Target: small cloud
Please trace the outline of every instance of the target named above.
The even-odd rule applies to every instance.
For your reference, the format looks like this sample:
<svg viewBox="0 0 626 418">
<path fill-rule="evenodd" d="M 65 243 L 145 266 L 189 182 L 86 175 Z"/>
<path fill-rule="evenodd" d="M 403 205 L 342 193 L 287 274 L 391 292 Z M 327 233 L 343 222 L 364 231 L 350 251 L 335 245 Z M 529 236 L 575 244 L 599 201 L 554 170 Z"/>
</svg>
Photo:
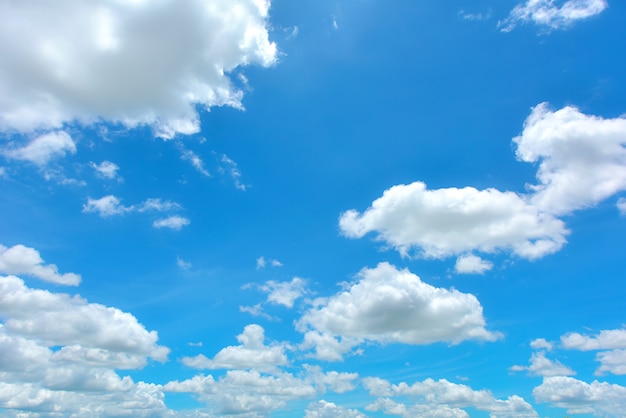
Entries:
<svg viewBox="0 0 626 418">
<path fill-rule="evenodd" d="M 265 318 L 269 320 L 273 320 L 277 319 L 275 318 L 263 311 L 262 305 L 260 303 L 250 306 L 239 306 L 239 308 L 240 312 L 244 313 L 248 313 L 256 317 L 261 317 Z"/>
<path fill-rule="evenodd" d="M 83 212 L 93 212 L 97 213 L 102 217 L 107 217 L 115 215 L 119 215 L 132 210 L 132 207 L 127 207 L 123 206 L 118 198 L 112 195 L 108 195 L 103 197 L 99 199 L 94 199 L 88 198 L 87 203 L 83 207 Z"/>
<path fill-rule="evenodd" d="M 201 342 L 189 342 L 188 345 L 192 347 L 202 347 L 203 345 L 203 343 Z"/>
<path fill-rule="evenodd" d="M 81 280 L 81 276 L 74 273 L 70 273 L 60 274 L 56 265 L 52 264 L 45 264 L 38 251 L 32 248 L 19 244 L 9 248 L 0 245 L 0 273 L 11 274 L 23 274 L 35 277 L 42 280 L 62 285 L 77 286 Z"/>
<path fill-rule="evenodd" d="M 260 256 L 260 257 L 256 259 L 256 269 L 262 269 L 269 265 L 272 267 L 280 267 L 284 265 L 278 260 L 274 259 L 268 259 L 266 260 L 264 256 Z"/>
<path fill-rule="evenodd" d="M 624 216 L 626 216 L 626 198 L 619 198 L 616 205 L 619 210 L 621 215 Z"/>
<path fill-rule="evenodd" d="M 543 338 L 539 338 L 534 340 L 530 343 L 531 348 L 536 349 L 544 349 L 550 352 L 553 348 L 553 344 L 549 342 Z"/>
<path fill-rule="evenodd" d="M 287 36 L 287 40 L 297 37 L 299 33 L 299 27 L 295 25 L 290 29 L 289 35 Z M 289 30 L 289 28 L 286 29 Z"/>
<path fill-rule="evenodd" d="M 177 266 L 181 269 L 183 270 L 187 270 L 191 268 L 192 266 L 192 264 L 182 259 L 178 256 L 177 257 Z"/>
<path fill-rule="evenodd" d="M 6 171 L 5 167 L 0 167 L 0 178 L 7 178 L 8 176 L 6 172 Z"/>
<path fill-rule="evenodd" d="M 533 353 L 531 357 L 529 366 L 524 366 L 516 365 L 509 368 L 510 371 L 515 372 L 524 371 L 524 370 L 528 371 L 530 375 L 539 376 L 568 376 L 577 374 L 572 369 L 564 365 L 557 360 L 551 360 L 547 358 L 544 351 L 538 351 L 540 352 Z"/>
<path fill-rule="evenodd" d="M 190 162 L 191 164 L 198 172 L 207 177 L 211 176 L 208 170 L 204 166 L 204 162 L 196 153 L 181 146 L 181 158 L 182 160 Z"/>
<path fill-rule="evenodd" d="M 332 15 L 332 25 L 334 30 L 338 30 L 339 29 L 339 25 L 337 19 L 338 18 L 334 15 Z"/>
<path fill-rule="evenodd" d="M 180 210 L 181 208 L 180 204 L 167 200 L 163 200 L 159 198 L 148 198 L 135 209 L 139 212 L 147 212 L 151 211 L 158 212 L 166 212 L 171 211 Z"/>
<path fill-rule="evenodd" d="M 576 21 L 586 19 L 599 14 L 607 8 L 608 4 L 606 0 L 568 0 L 563 3 L 561 7 L 555 4 L 554 0 L 528 0 L 524 3 L 518 4 L 511 12 L 508 18 L 497 23 L 502 32 L 510 32 L 519 24 L 531 22 L 548 30 L 561 29 L 566 29 L 573 25 Z"/>
<path fill-rule="evenodd" d="M 224 171 L 229 174 L 233 181 L 236 188 L 245 192 L 249 186 L 241 182 L 241 173 L 238 167 L 236 162 L 229 158 L 226 154 L 222 154 L 222 155 L 220 160 L 224 167 L 219 167 Z"/>
<path fill-rule="evenodd" d="M 9 158 L 24 161 L 28 161 L 39 166 L 44 166 L 50 161 L 55 158 L 59 158 L 64 156 L 68 153 L 75 154 L 77 150 L 75 143 L 67 133 L 62 131 L 51 132 L 36 138 L 26 145 L 22 147 L 1 150 L 2 154 Z"/>
<path fill-rule="evenodd" d="M 265 267 L 266 265 L 265 257 L 261 256 L 260 257 L 256 259 L 256 267 L 257 269 L 261 269 Z"/>
<path fill-rule="evenodd" d="M 458 14 L 463 20 L 474 21 L 483 21 L 491 19 L 492 15 L 492 11 L 490 10 L 484 13 L 473 13 L 465 12 L 464 10 L 460 10 Z"/>
<path fill-rule="evenodd" d="M 96 171 L 97 175 L 103 178 L 110 179 L 112 180 L 117 178 L 119 182 L 122 179 L 116 175 L 119 168 L 116 164 L 109 161 L 104 161 L 99 164 L 92 162 L 89 163 L 90 167 Z"/>
<path fill-rule="evenodd" d="M 184 227 L 190 224 L 190 220 L 186 218 L 179 216 L 176 215 L 166 218 L 154 221 L 153 224 L 154 227 L 159 229 L 162 228 L 167 228 L 178 231 Z"/>
<path fill-rule="evenodd" d="M 469 254 L 458 257 L 455 266 L 455 272 L 461 274 L 483 274 L 487 271 L 492 269 L 493 265 L 492 263 L 472 254 Z"/>
</svg>

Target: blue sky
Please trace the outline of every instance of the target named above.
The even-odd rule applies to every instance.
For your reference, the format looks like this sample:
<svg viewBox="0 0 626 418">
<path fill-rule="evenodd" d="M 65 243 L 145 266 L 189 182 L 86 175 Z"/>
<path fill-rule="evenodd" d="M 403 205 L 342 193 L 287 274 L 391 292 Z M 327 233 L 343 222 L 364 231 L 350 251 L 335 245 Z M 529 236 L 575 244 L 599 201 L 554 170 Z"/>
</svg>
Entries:
<svg viewBox="0 0 626 418">
<path fill-rule="evenodd" d="M 118 0 L 38 2 L 0 0 L 0 230 L 0 416 L 293 417 L 621 417 L 626 409 L 625 256 L 621 238 L 626 235 L 626 65 L 623 27 L 626 5 L 612 0 L 323 1 L 245 0 Z"/>
</svg>

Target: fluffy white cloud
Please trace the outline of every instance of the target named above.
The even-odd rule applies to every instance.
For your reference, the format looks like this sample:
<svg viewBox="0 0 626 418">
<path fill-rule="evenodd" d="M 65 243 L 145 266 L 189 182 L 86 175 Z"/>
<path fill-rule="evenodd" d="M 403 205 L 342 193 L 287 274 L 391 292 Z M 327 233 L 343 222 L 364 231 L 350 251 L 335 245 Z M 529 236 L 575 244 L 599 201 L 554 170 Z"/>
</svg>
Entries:
<svg viewBox="0 0 626 418">
<path fill-rule="evenodd" d="M 152 223 L 155 228 L 167 228 L 172 229 L 177 231 L 181 230 L 185 226 L 190 225 L 190 220 L 184 217 L 179 216 L 175 215 L 167 218 L 156 220 Z"/>
<path fill-rule="evenodd" d="M 136 383 L 129 377 L 120 377 L 113 369 L 136 369 L 144 366 L 149 358 L 161 361 L 166 360 L 169 349 L 158 345 L 156 332 L 149 332 L 131 315 L 117 309 L 87 302 L 81 297 L 29 288 L 17 276 L 0 277 L 0 317 L 3 321 L 0 327 L 0 408 L 18 417 L 23 413 L 35 416 L 118 416 L 157 417 L 166 416 L 170 413 L 165 406 L 163 393 L 159 386 L 140 382 Z"/>
<path fill-rule="evenodd" d="M 467 254 L 462 256 L 458 257 L 455 265 L 455 272 L 462 274 L 483 274 L 487 271 L 492 269 L 493 265 L 492 263 L 472 254 Z"/>
<path fill-rule="evenodd" d="M 28 288 L 20 278 L 14 276 L 0 277 L 0 317 L 5 318 L 3 329 L 8 333 L 25 338 L 38 340 L 50 346 L 63 346 L 81 356 L 85 356 L 96 362 L 101 357 L 106 363 L 108 352 L 136 356 L 144 361 L 148 357 L 161 361 L 167 358 L 168 349 L 156 344 L 158 337 L 156 332 L 146 330 L 132 315 L 113 308 L 88 302 L 81 297 Z M 94 351 L 84 351 L 90 349 Z"/>
<path fill-rule="evenodd" d="M 76 146 L 73 140 L 67 133 L 59 131 L 60 132 L 51 132 L 40 136 L 31 141 L 27 144 L 21 147 L 10 148 L 2 150 L 2 154 L 10 158 L 19 160 L 28 161 L 40 166 L 44 166 L 51 160 L 55 158 L 64 156 L 68 153 L 72 154 L 76 154 Z M 0 103 L 3 101 L 0 98 Z"/>
<path fill-rule="evenodd" d="M 626 375 L 626 329 L 617 329 L 613 330 L 603 330 L 597 336 L 593 337 L 576 333 L 569 333 L 561 337 L 561 343 L 564 348 L 569 349 L 585 351 L 600 350 L 610 350 L 608 351 L 602 351 L 597 354 L 596 358 L 601 364 L 595 373 L 598 375 L 608 372 L 619 375 Z"/>
<path fill-rule="evenodd" d="M 152 126 L 156 135 L 167 138 L 179 133 L 187 134 L 199 131 L 199 121 L 195 106 L 207 107 L 225 105 L 241 107 L 242 92 L 232 85 L 229 74 L 239 67 L 251 64 L 270 66 L 276 62 L 277 52 L 275 44 L 269 41 L 267 20 L 270 0 L 214 0 L 207 2 L 198 0 L 128 1 L 96 1 L 63 0 L 34 5 L 30 2 L 0 3 L 0 55 L 4 57 L 0 75 L 0 130 L 27 132 L 42 129 L 57 129 L 70 122 L 92 123 L 102 120 L 121 123 L 129 127 L 145 124 Z"/>
<path fill-rule="evenodd" d="M 349 409 L 339 406 L 332 402 L 328 402 L 323 400 L 318 401 L 318 402 L 310 404 L 305 412 L 305 418 L 364 418 L 367 416 L 357 410 Z"/>
<path fill-rule="evenodd" d="M 526 120 L 522 134 L 513 140 L 517 146 L 516 157 L 524 162 L 539 163 L 537 178 L 540 184 L 533 187 L 532 203 L 542 210 L 555 214 L 564 214 L 575 210 L 592 206 L 620 191 L 626 190 L 626 118 L 605 119 L 581 113 L 578 109 L 568 106 L 556 111 L 551 110 L 546 102 L 534 107 L 531 114 Z"/>
<path fill-rule="evenodd" d="M 268 281 L 264 284 L 259 286 L 259 289 L 264 292 L 268 293 L 267 300 L 268 302 L 284 306 L 288 308 L 292 308 L 296 300 L 303 296 L 306 292 L 306 280 L 296 277 L 294 277 L 290 282 L 280 282 L 272 280 Z"/>
<path fill-rule="evenodd" d="M 555 5 L 555 0 L 528 0 L 524 3 L 521 3 L 514 8 L 507 19 L 499 22 L 499 26 L 503 32 L 508 32 L 512 30 L 520 23 L 534 22 L 536 24 L 551 29 L 563 29 L 568 27 L 577 21 L 591 17 L 599 14 L 609 6 L 606 0 L 570 0 L 558 2 L 562 6 Z"/>
<path fill-rule="evenodd" d="M 108 179 L 121 179 L 116 175 L 119 168 L 116 164 L 109 161 L 104 161 L 99 164 L 93 163 L 95 162 L 90 162 L 90 166 L 94 169 L 99 176 Z"/>
<path fill-rule="evenodd" d="M 529 366 L 514 366 L 509 369 L 513 371 L 518 371 L 527 370 L 531 375 L 538 376 L 567 376 L 576 374 L 572 369 L 564 365 L 557 360 L 551 360 L 546 357 L 545 351 L 538 351 L 540 352 L 533 353 L 531 357 Z"/>
<path fill-rule="evenodd" d="M 602 416 L 611 416 L 615 417 L 622 416 L 626 410 L 626 387 L 608 383 L 595 381 L 588 383 L 569 377 L 560 376 L 544 378 L 543 383 L 532 391 L 537 402 L 545 402 L 557 407 L 565 408 L 569 414 L 592 414 Z"/>
<path fill-rule="evenodd" d="M 313 398 L 317 393 L 315 388 L 305 380 L 299 379 L 288 373 L 283 373 L 273 376 L 262 375 L 257 371 L 230 370 L 222 377 L 216 380 L 211 376 L 198 375 L 184 381 L 173 381 L 166 384 L 163 389 L 168 392 L 191 393 L 196 394 L 203 401 L 207 403 L 212 412 L 222 415 L 249 413 L 253 416 L 266 415 L 271 411 L 285 406 L 288 401 Z"/>
<path fill-rule="evenodd" d="M 530 343 L 531 348 L 536 349 L 544 349 L 550 352 L 553 348 L 553 344 L 550 342 L 543 338 L 539 338 L 534 340 Z"/>
<path fill-rule="evenodd" d="M 597 336 L 593 337 L 576 333 L 569 333 L 561 337 L 561 343 L 564 348 L 584 351 L 614 349 L 626 349 L 626 329 L 616 329 L 614 330 L 602 330 Z"/>
<path fill-rule="evenodd" d="M 344 291 L 328 298 L 318 300 L 297 322 L 297 328 L 305 333 L 305 346 L 315 346 L 319 357 L 336 360 L 340 353 L 365 340 L 381 342 L 397 342 L 411 344 L 426 344 L 442 341 L 456 344 L 468 339 L 494 341 L 501 336 L 486 329 L 481 305 L 473 295 L 431 286 L 421 281 L 419 277 L 406 270 L 399 270 L 387 263 L 380 263 L 377 267 L 364 269 L 359 272 L 357 281 Z M 320 355 L 323 350 L 329 351 L 326 356 Z"/>
<path fill-rule="evenodd" d="M 132 210 L 132 207 L 127 207 L 123 206 L 118 198 L 112 195 L 108 195 L 98 199 L 94 199 L 88 198 L 87 203 L 83 207 L 83 212 L 93 212 L 97 213 L 102 217 L 106 217 L 121 214 Z"/>
<path fill-rule="evenodd" d="M 22 274 L 36 277 L 42 280 L 64 285 L 76 286 L 80 283 L 81 279 L 80 275 L 73 273 L 68 273 L 60 274 L 56 265 L 52 264 L 45 264 L 38 251 L 32 248 L 19 244 L 9 248 L 0 245 L 0 273 L 11 274 Z"/>
<path fill-rule="evenodd" d="M 367 410 L 383 410 L 387 413 L 404 416 L 465 417 L 470 416 L 460 408 L 474 407 L 478 410 L 490 412 L 492 417 L 539 417 L 531 405 L 522 398 L 516 395 L 512 395 L 505 400 L 496 399 L 490 391 L 484 390 L 474 390 L 466 385 L 452 383 L 444 379 L 438 380 L 429 379 L 409 385 L 403 382 L 397 385 L 380 378 L 364 378 L 362 382 L 371 395 L 386 398 L 402 396 L 408 396 L 416 400 L 416 404 L 409 407 L 394 401 L 388 402 L 384 399 L 369 406 Z"/>
<path fill-rule="evenodd" d="M 522 257 L 532 259 L 558 251 L 566 242 L 567 231 L 563 222 L 549 214 L 542 212 L 516 193 L 499 191 L 494 189 L 477 190 L 471 187 L 428 190 L 423 182 L 416 182 L 411 184 L 394 186 L 387 190 L 362 214 L 352 209 L 340 216 L 340 228 L 345 235 L 351 238 L 360 238 L 370 232 L 378 232 L 378 240 L 384 240 L 403 254 L 407 254 L 412 247 L 418 249 L 425 257 L 442 257 L 461 254 L 474 250 L 491 253 L 500 250 L 509 250 Z"/>
<path fill-rule="evenodd" d="M 237 346 L 229 346 L 224 348 L 217 353 L 213 359 L 209 359 L 202 354 L 194 357 L 186 357 L 182 359 L 183 363 L 188 366 L 199 369 L 252 369 L 267 372 L 275 371 L 278 366 L 287 365 L 287 358 L 284 352 L 285 348 L 284 344 L 275 344 L 268 346 L 264 343 L 265 337 L 263 328 L 256 324 L 252 324 L 245 327 L 242 334 L 238 335 L 237 338 L 241 345 Z"/>
</svg>

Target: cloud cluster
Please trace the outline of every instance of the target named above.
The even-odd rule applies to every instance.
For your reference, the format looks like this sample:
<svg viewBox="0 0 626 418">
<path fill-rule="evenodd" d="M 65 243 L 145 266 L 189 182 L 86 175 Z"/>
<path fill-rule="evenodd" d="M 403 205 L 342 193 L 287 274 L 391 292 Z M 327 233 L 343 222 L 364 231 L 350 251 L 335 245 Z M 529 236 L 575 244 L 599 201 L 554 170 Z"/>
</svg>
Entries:
<svg viewBox="0 0 626 418">
<path fill-rule="evenodd" d="M 108 217 L 127 213 L 136 212 L 142 213 L 147 212 L 170 212 L 179 210 L 182 208 L 178 203 L 157 198 L 149 198 L 137 205 L 125 206 L 121 203 L 120 199 L 113 195 L 108 195 L 98 199 L 94 199 L 88 198 L 87 203 L 83 205 L 83 212 L 88 213 L 98 213 L 100 217 Z M 158 229 L 163 228 L 173 229 L 177 231 L 190 224 L 190 220 L 184 217 L 177 215 L 172 215 L 165 218 L 158 219 L 153 222 L 153 226 Z"/>
<path fill-rule="evenodd" d="M 495 341 L 501 336 L 486 329 L 481 305 L 473 295 L 431 286 L 421 281 L 419 277 L 407 270 L 400 270 L 387 263 L 380 263 L 376 268 L 364 268 L 358 275 L 358 280 L 343 291 L 333 296 L 316 300 L 313 305 L 297 322 L 297 328 L 305 334 L 304 346 L 315 348 L 317 357 L 327 360 L 339 360 L 345 352 L 364 341 L 372 341 L 384 343 L 428 344 L 436 342 L 460 343 L 465 340 Z"/>
<path fill-rule="evenodd" d="M 561 344 L 564 349 L 586 351 L 599 351 L 596 358 L 600 365 L 595 374 L 600 375 L 607 372 L 618 375 L 626 375 L 626 329 L 616 329 L 614 330 L 603 330 L 597 336 L 593 337 L 576 333 L 569 333 L 561 337 Z"/>
<path fill-rule="evenodd" d="M 378 378 L 364 378 L 363 383 L 370 394 L 380 398 L 366 408 L 372 411 L 382 411 L 387 414 L 405 417 L 425 416 L 463 418 L 469 418 L 469 414 L 461 408 L 473 407 L 478 410 L 490 412 L 490 416 L 503 418 L 538 417 L 537 413 L 529 403 L 519 396 L 514 395 L 505 400 L 496 399 L 491 392 L 484 390 L 474 390 L 466 385 L 456 384 L 443 379 L 437 381 L 429 379 L 409 385 L 403 382 L 395 385 L 386 380 Z M 409 405 L 397 402 L 390 398 L 406 396 L 413 398 L 416 403 Z"/>
<path fill-rule="evenodd" d="M 68 273 L 60 274 L 56 265 L 52 264 L 45 264 L 39 253 L 36 249 L 19 244 L 10 248 L 0 245 L 0 273 L 16 275 L 26 275 L 35 277 L 45 281 L 63 285 L 77 286 L 81 280 L 80 275 L 73 273 Z"/>
<path fill-rule="evenodd" d="M 65 415 L 136 416 L 157 416 L 166 410 L 162 391 L 155 385 L 140 382 L 136 383 L 129 377 L 120 377 L 113 369 L 134 369 L 143 367 L 150 358 L 159 361 L 166 361 L 169 349 L 157 344 L 157 332 L 147 330 L 130 314 L 117 309 L 89 302 L 77 296 L 30 288 L 17 276 L 1 276 L 0 281 L 0 317 L 3 321 L 0 328 L 0 407 L 9 410 L 26 410 L 35 413 L 53 413 Z"/>
<path fill-rule="evenodd" d="M 523 194 L 493 189 L 478 190 L 472 187 L 429 190 L 423 182 L 394 186 L 388 189 L 363 212 L 349 210 L 340 215 L 339 225 L 343 235 L 352 238 L 360 238 L 371 232 L 377 233 L 376 237 L 406 256 L 413 249 L 421 256 L 441 258 L 451 256 L 458 256 L 456 271 L 464 273 L 481 273 L 489 269 L 491 265 L 470 252 L 492 253 L 505 250 L 525 259 L 536 259 L 560 250 L 565 243 L 569 232 L 559 216 L 592 206 L 626 189 L 626 118 L 607 119 L 583 114 L 577 109 L 569 106 L 556 111 L 551 110 L 545 102 L 535 107 L 525 122 L 523 132 L 512 140 L 516 146 L 516 156 L 521 161 L 538 164 L 537 178 L 538 184 L 528 186 L 530 192 Z"/>
<path fill-rule="evenodd" d="M 507 19 L 500 21 L 498 25 L 503 32 L 509 32 L 515 28 L 518 24 L 532 22 L 537 25 L 551 30 L 556 29 L 564 29 L 569 27 L 576 22 L 599 14 L 605 10 L 608 6 L 607 0 L 574 0 L 560 1 L 561 6 L 556 5 L 554 0 L 526 0 L 526 3 L 521 3 L 514 8 Z"/>
<path fill-rule="evenodd" d="M 277 60 L 277 46 L 269 41 L 267 20 L 270 2 L 266 0 L 217 0 L 207 3 L 199 0 L 127 1 L 112 2 L 101 0 L 86 3 L 76 0 L 61 0 L 53 4 L 43 3 L 35 8 L 24 2 L 0 4 L 0 52 L 4 58 L 0 74 L 0 132 L 28 132 L 59 129 L 65 124 L 76 122 L 86 124 L 106 121 L 132 127 L 143 124 L 151 126 L 158 137 L 171 138 L 177 133 L 190 134 L 200 130 L 196 106 L 207 108 L 224 105 L 241 107 L 242 92 L 233 85 L 229 76 L 236 68 L 250 64 L 270 66 Z"/>
</svg>

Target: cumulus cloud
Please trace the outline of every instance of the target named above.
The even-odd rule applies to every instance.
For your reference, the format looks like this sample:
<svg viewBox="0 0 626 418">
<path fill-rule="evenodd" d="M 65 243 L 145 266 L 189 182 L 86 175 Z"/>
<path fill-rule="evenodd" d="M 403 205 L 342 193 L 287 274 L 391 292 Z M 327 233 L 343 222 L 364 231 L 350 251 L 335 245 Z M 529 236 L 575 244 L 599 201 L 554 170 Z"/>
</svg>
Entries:
<svg viewBox="0 0 626 418">
<path fill-rule="evenodd" d="M 540 352 L 533 353 L 531 357 L 529 366 L 514 366 L 509 369 L 513 371 L 518 371 L 527 370 L 531 375 L 538 376 L 567 376 L 576 374 L 572 369 L 564 365 L 557 360 L 551 360 L 546 357 L 545 351 L 538 351 Z"/>
<path fill-rule="evenodd" d="M 132 207 L 127 207 L 123 206 L 118 198 L 112 195 L 108 195 L 98 199 L 94 199 L 88 198 L 87 203 L 83 207 L 83 212 L 93 212 L 97 213 L 102 217 L 107 217 L 115 215 L 119 215 L 132 210 Z"/>
<path fill-rule="evenodd" d="M 305 412 L 305 418 L 366 418 L 366 415 L 355 409 L 349 409 L 321 399 L 320 401 L 310 404 Z"/>
<path fill-rule="evenodd" d="M 267 67 L 277 62 L 277 47 L 268 38 L 268 22 L 269 0 L 216 0 L 209 3 L 198 0 L 148 2 L 126 1 L 122 2 L 62 0 L 53 4 L 43 3 L 37 7 L 25 2 L 0 5 L 0 53 L 4 58 L 0 76 L 0 130 L 24 132 L 57 129 L 70 122 L 94 123 L 102 120 L 131 127 L 143 124 L 151 126 L 158 137 L 171 138 L 177 133 L 190 134 L 199 131 L 199 120 L 195 106 L 206 108 L 225 105 L 241 108 L 242 92 L 233 86 L 229 75 L 239 67 L 256 64 Z M 21 48 L 26 43 L 33 48 Z"/>
<path fill-rule="evenodd" d="M 363 378 L 363 384 L 370 394 L 382 398 L 367 407 L 368 410 L 376 411 L 382 410 L 386 413 L 405 417 L 422 416 L 445 417 L 470 417 L 462 408 L 472 407 L 478 410 L 490 412 L 491 416 L 504 417 L 539 417 L 531 405 L 522 398 L 516 395 L 512 395 L 505 400 L 496 399 L 490 391 L 484 390 L 475 390 L 466 385 L 452 383 L 444 379 L 438 380 L 428 379 L 410 385 L 404 382 L 395 385 L 383 379 L 377 378 Z M 409 406 L 394 401 L 389 398 L 405 396 L 413 398 L 416 403 Z"/>
<path fill-rule="evenodd" d="M 63 157 L 68 153 L 75 154 L 77 149 L 75 143 L 67 133 L 60 131 L 48 133 L 37 137 L 24 146 L 5 149 L 2 150 L 2 154 L 9 158 L 30 162 L 39 166 L 44 166 L 50 161 L 55 158 Z"/>
<path fill-rule="evenodd" d="M 536 349 L 544 349 L 550 352 L 553 348 L 553 344 L 550 342 L 543 338 L 539 338 L 534 340 L 530 343 L 531 348 Z"/>
<path fill-rule="evenodd" d="M 492 263 L 472 254 L 467 254 L 462 256 L 458 257 L 455 265 L 455 272 L 462 274 L 483 274 L 487 271 L 492 269 L 493 265 Z"/>
<path fill-rule="evenodd" d="M 220 415 L 250 414 L 250 416 L 264 416 L 274 410 L 284 407 L 289 401 L 309 399 L 315 396 L 317 391 L 307 380 L 297 378 L 288 373 L 280 373 L 273 376 L 263 375 L 257 371 L 230 370 L 223 376 L 216 380 L 210 375 L 198 375 L 183 381 L 174 381 L 167 383 L 164 387 L 165 392 L 189 393 L 196 394 L 200 400 L 205 402 L 214 410 L 210 411 Z"/>
<path fill-rule="evenodd" d="M 415 182 L 411 184 L 394 186 L 387 190 L 362 214 L 353 209 L 341 214 L 339 225 L 345 236 L 352 238 L 360 238 L 370 232 L 378 232 L 377 239 L 385 241 L 405 255 L 413 248 L 418 249 L 424 257 L 442 257 L 461 254 L 474 250 L 491 253 L 504 248 L 524 258 L 534 259 L 559 250 L 566 242 L 565 237 L 568 233 L 562 221 L 540 211 L 514 192 L 503 192 L 493 189 L 478 190 L 472 187 L 429 190 L 423 182 Z"/>
<path fill-rule="evenodd" d="M 547 103 L 541 103 L 534 108 L 525 122 L 522 134 L 513 140 L 517 147 L 516 155 L 519 160 L 539 164 L 537 175 L 540 184 L 533 186 L 532 204 L 542 210 L 555 214 L 565 214 L 575 210 L 590 207 L 620 191 L 626 190 L 626 118 L 605 119 L 597 116 L 585 115 L 576 108 L 569 106 L 556 111 L 551 110 Z"/>
<path fill-rule="evenodd" d="M 35 277 L 42 280 L 58 284 L 74 286 L 78 286 L 81 280 L 80 274 L 70 273 L 59 274 L 57 265 L 51 264 L 45 264 L 39 252 L 33 248 L 19 244 L 10 248 L 0 245 L 0 273 L 19 275 L 23 274 Z"/>
<path fill-rule="evenodd" d="M 93 168 L 100 177 L 112 180 L 115 179 L 122 180 L 117 174 L 119 168 L 116 164 L 109 161 L 104 161 L 99 164 L 93 163 L 95 162 L 90 162 L 90 167 Z"/>
<path fill-rule="evenodd" d="M 608 372 L 618 375 L 622 375 L 626 374 L 626 329 L 617 329 L 613 330 L 603 330 L 598 335 L 593 337 L 576 333 L 569 333 L 561 337 L 561 343 L 563 348 L 572 350 L 589 351 L 604 350 L 597 353 L 596 360 L 600 362 L 600 366 L 596 371 L 596 375 L 600 375 Z"/>
<path fill-rule="evenodd" d="M 533 389 L 533 395 L 537 402 L 549 403 L 554 406 L 567 409 L 568 414 L 592 414 L 600 416 L 622 416 L 626 408 L 626 387 L 605 382 L 594 381 L 589 383 L 569 377 L 561 376 L 545 377 L 542 384 Z"/>
<path fill-rule="evenodd" d="M 303 296 L 307 292 L 306 285 L 307 284 L 306 280 L 295 276 L 291 281 L 286 282 L 282 282 L 271 280 L 262 285 L 258 286 L 259 290 L 268 293 L 267 300 L 270 303 L 281 305 L 288 308 L 292 308 L 296 300 Z"/>
<path fill-rule="evenodd" d="M 229 346 L 224 348 L 217 353 L 213 359 L 209 359 L 202 354 L 194 357 L 186 357 L 181 360 L 186 365 L 198 369 L 252 369 L 262 371 L 275 371 L 278 366 L 282 366 L 287 364 L 287 358 L 284 352 L 285 348 L 284 344 L 275 344 L 268 346 L 264 343 L 265 338 L 263 326 L 252 324 L 245 327 L 242 334 L 238 335 L 237 338 L 241 345 L 237 346 Z"/>
<path fill-rule="evenodd" d="M 135 369 L 143 367 L 150 358 L 160 361 L 166 361 L 169 350 L 157 344 L 157 332 L 147 330 L 130 314 L 117 309 L 89 302 L 77 296 L 30 288 L 17 276 L 0 277 L 0 316 L 3 320 L 0 329 L 0 408 L 18 416 L 22 411 L 32 414 L 74 416 L 82 415 L 117 416 L 125 415 L 142 417 L 166 415 L 163 392 L 158 386 L 134 381 L 129 377 L 120 377 L 113 369 Z"/>
<path fill-rule="evenodd" d="M 472 187 L 429 190 L 423 182 L 394 186 L 388 189 L 362 213 L 350 209 L 340 216 L 339 225 L 343 235 L 352 238 L 360 238 L 371 232 L 376 233 L 376 237 L 406 256 L 413 249 L 421 256 L 441 258 L 461 255 L 459 262 L 462 270 L 469 261 L 479 261 L 465 255 L 472 252 L 492 253 L 498 251 L 509 251 L 518 256 L 529 259 L 536 259 L 560 250 L 566 242 L 566 237 L 569 233 L 559 216 L 590 207 L 626 189 L 626 118 L 607 119 L 597 116 L 587 115 L 570 106 L 554 111 L 544 102 L 534 108 L 524 124 L 523 132 L 513 139 L 518 160 L 539 165 L 536 176 L 539 183 L 528 185 L 528 193 L 503 192 L 493 189 L 478 190 Z"/>
<path fill-rule="evenodd" d="M 158 229 L 162 228 L 166 228 L 171 229 L 177 231 L 181 230 L 185 226 L 190 225 L 190 220 L 184 217 L 176 215 L 167 218 L 160 219 L 153 222 L 153 226 Z"/>
<path fill-rule="evenodd" d="M 473 295 L 431 286 L 421 281 L 419 277 L 407 270 L 399 270 L 387 263 L 380 263 L 377 267 L 364 269 L 359 272 L 357 281 L 344 291 L 325 299 L 318 300 L 296 323 L 298 330 L 305 333 L 305 346 L 315 346 L 317 356 L 331 360 L 339 359 L 341 353 L 366 340 L 380 342 L 397 342 L 409 344 L 427 344 L 440 341 L 456 344 L 469 339 L 489 341 L 497 340 L 501 336 L 486 329 L 481 305 Z"/>
<path fill-rule="evenodd" d="M 499 22 L 499 26 L 503 32 L 508 32 L 512 30 L 519 24 L 531 22 L 548 30 L 568 28 L 576 22 L 599 14 L 609 6 L 607 0 L 576 0 L 558 1 L 556 5 L 554 0 L 528 0 L 524 3 L 518 4 L 511 12 L 508 18 Z"/>
</svg>

